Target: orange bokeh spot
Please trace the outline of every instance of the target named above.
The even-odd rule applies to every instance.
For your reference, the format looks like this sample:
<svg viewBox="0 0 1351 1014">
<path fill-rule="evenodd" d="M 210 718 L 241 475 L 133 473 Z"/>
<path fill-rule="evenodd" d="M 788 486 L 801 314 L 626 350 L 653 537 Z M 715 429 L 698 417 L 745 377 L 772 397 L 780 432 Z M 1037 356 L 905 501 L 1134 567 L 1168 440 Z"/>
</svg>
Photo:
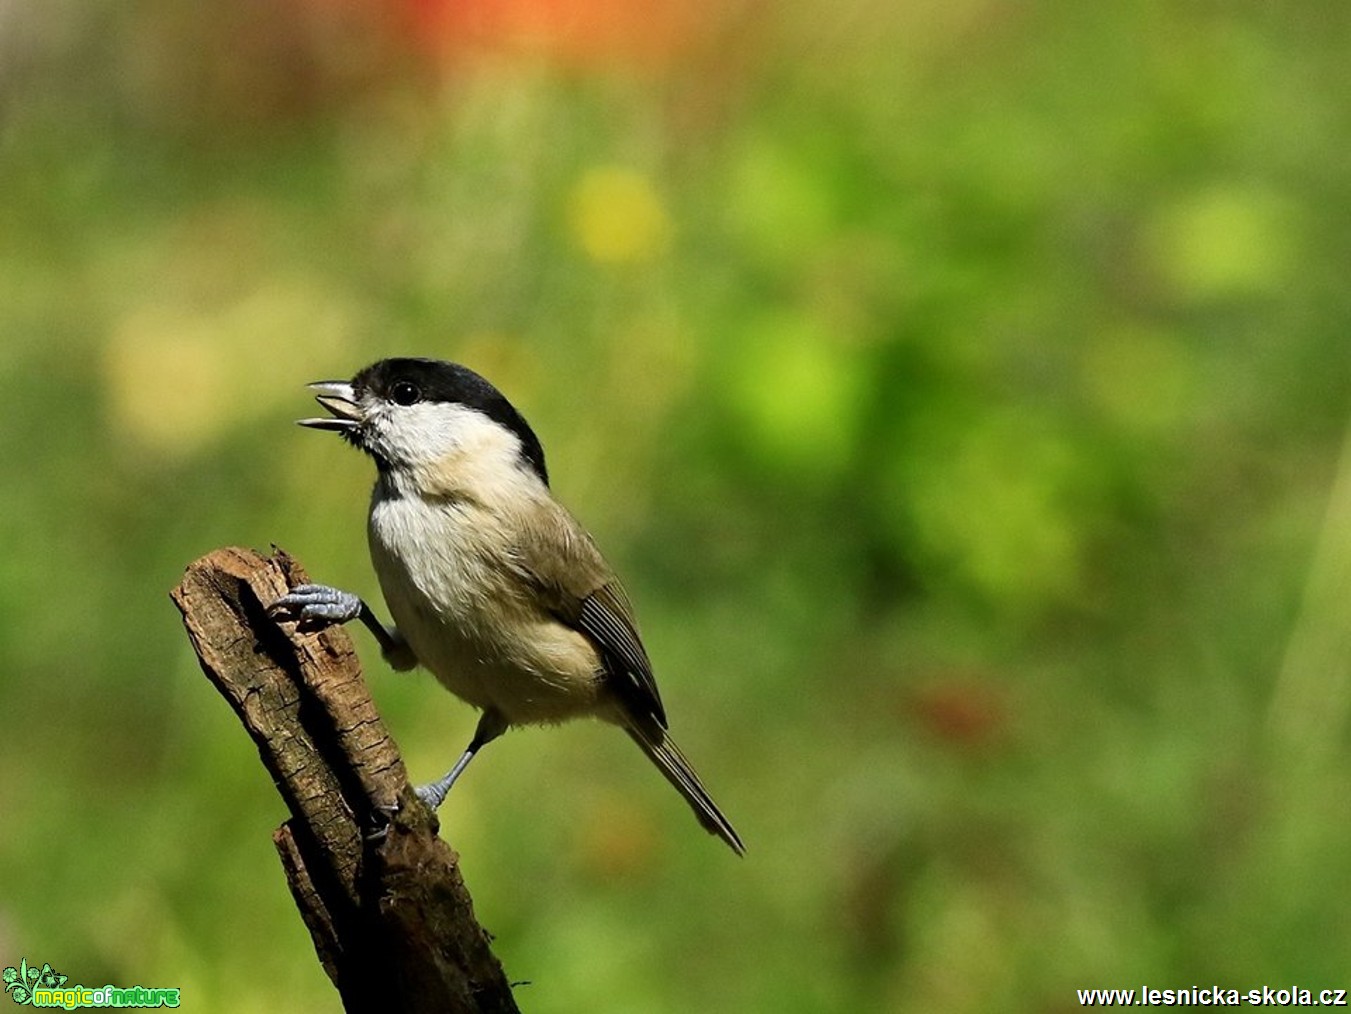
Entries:
<svg viewBox="0 0 1351 1014">
<path fill-rule="evenodd" d="M 702 3 L 667 0 L 417 0 L 404 0 L 417 38 L 426 47 L 447 58 L 475 50 L 539 53 L 565 63 L 588 64 L 612 62 L 639 65 L 664 64 L 688 48 L 698 32 Z"/>
</svg>

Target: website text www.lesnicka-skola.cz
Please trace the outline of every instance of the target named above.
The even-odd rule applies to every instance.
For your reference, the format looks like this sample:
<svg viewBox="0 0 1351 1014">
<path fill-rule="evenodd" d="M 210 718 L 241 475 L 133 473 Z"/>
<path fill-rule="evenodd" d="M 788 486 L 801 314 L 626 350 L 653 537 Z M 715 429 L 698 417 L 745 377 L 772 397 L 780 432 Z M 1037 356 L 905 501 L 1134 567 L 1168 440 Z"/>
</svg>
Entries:
<svg viewBox="0 0 1351 1014">
<path fill-rule="evenodd" d="M 1144 987 L 1137 989 L 1081 989 L 1076 991 L 1080 1006 L 1247 1006 L 1299 1007 L 1322 1006 L 1347 1006 L 1347 989 L 1272 988 L 1265 987 L 1242 990 L 1213 986 L 1164 989 Z"/>
</svg>

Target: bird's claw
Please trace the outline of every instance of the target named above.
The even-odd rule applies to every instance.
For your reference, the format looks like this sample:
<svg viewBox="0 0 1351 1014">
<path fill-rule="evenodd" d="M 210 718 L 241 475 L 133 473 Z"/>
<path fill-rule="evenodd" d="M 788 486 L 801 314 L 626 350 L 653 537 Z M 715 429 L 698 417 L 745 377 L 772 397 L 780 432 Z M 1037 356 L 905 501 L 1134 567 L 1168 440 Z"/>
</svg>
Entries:
<svg viewBox="0 0 1351 1014">
<path fill-rule="evenodd" d="M 295 614 L 300 621 L 326 625 L 346 623 L 359 617 L 362 610 L 362 601 L 356 594 L 325 585 L 306 584 L 296 586 L 287 594 L 273 602 L 267 609 L 268 615 L 275 616 L 283 612 Z"/>
<path fill-rule="evenodd" d="M 382 815 L 383 819 L 363 835 L 366 842 L 377 843 L 384 841 L 388 836 L 393 822 L 394 815 L 398 813 L 400 809 L 399 802 L 396 800 L 386 805 L 378 805 L 373 808 L 374 815 Z"/>
</svg>

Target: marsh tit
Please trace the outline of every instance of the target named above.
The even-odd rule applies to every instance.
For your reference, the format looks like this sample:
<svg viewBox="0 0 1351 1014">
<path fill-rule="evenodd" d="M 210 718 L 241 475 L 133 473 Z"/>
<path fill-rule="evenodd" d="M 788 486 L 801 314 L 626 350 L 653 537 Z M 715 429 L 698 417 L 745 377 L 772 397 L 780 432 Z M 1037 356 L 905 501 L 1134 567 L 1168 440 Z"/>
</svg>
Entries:
<svg viewBox="0 0 1351 1014">
<path fill-rule="evenodd" d="M 359 596 L 323 585 L 301 585 L 269 607 L 317 624 L 360 620 L 371 630 L 394 669 L 427 668 L 451 692 L 483 712 L 471 742 L 445 777 L 416 791 L 435 809 L 478 751 L 509 728 L 592 716 L 624 729 L 688 803 L 704 828 L 742 855 L 743 843 L 668 734 L 666 713 L 625 591 L 585 530 L 551 494 L 542 445 L 523 417 L 490 382 L 462 365 L 429 359 L 395 358 L 374 363 L 351 379 L 309 385 L 331 417 L 300 420 L 300 425 L 338 433 L 374 460 L 378 473 L 369 508 L 368 537 L 372 561 L 395 626 L 387 629 Z"/>
</svg>

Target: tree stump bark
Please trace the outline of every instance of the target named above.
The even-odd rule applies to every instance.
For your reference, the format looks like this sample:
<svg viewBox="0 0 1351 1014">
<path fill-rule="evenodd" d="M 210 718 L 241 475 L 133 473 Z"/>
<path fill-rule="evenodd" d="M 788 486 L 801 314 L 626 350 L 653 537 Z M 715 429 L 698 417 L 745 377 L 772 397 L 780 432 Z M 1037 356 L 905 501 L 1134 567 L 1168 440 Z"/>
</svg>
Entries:
<svg viewBox="0 0 1351 1014">
<path fill-rule="evenodd" d="M 504 970 L 490 948 L 490 936 L 476 921 L 455 853 L 437 835 L 437 818 L 413 793 L 400 756 L 369 695 L 350 637 L 340 626 L 310 634 L 267 616 L 266 606 L 308 578 L 283 550 L 268 558 L 247 549 L 225 547 L 193 562 L 172 594 L 205 674 L 232 706 L 252 738 L 292 816 L 273 835 L 291 892 L 313 939 L 319 960 L 339 991 L 346 1011 L 517 1012 Z"/>
</svg>

